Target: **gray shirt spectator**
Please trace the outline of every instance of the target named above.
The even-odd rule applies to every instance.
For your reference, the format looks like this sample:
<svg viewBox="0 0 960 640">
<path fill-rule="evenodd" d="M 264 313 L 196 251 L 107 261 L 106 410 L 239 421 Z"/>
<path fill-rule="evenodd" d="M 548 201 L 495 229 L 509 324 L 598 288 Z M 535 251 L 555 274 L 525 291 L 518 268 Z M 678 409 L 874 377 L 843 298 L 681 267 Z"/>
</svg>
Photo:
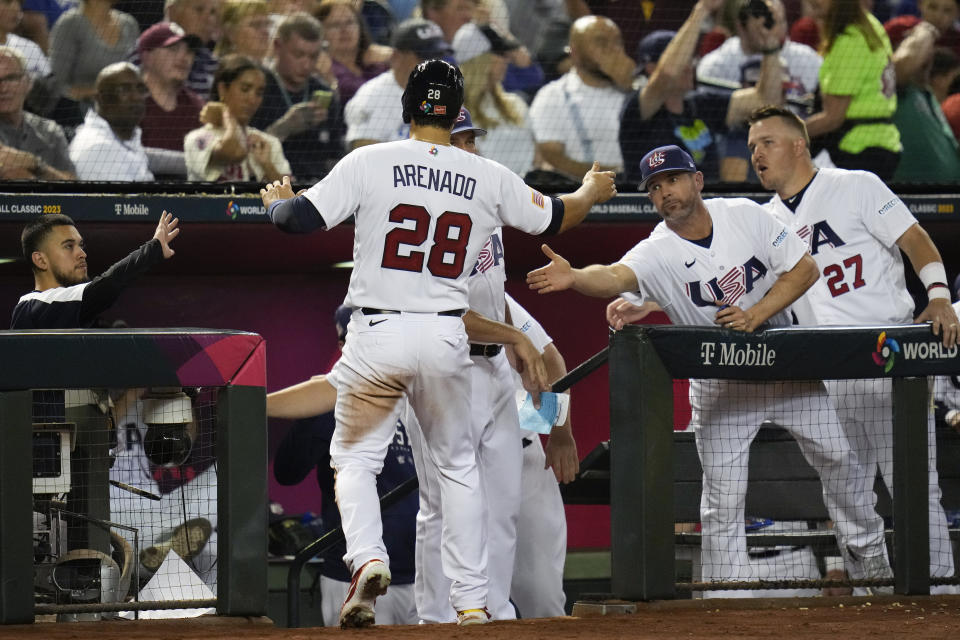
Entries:
<svg viewBox="0 0 960 640">
<path fill-rule="evenodd" d="M 31 79 L 27 73 L 27 65 L 22 53 L 9 47 L 0 46 L 0 138 L 0 178 L 10 180 L 20 179 L 69 180 L 75 178 L 73 165 L 67 154 L 67 143 L 63 130 L 54 122 L 25 111 L 23 105 L 31 84 Z"/>
<path fill-rule="evenodd" d="M 89 104 L 95 92 L 93 87 L 98 73 L 112 63 L 125 60 L 134 49 L 139 33 L 139 28 L 135 19 L 127 13 L 109 9 L 108 20 L 116 39 L 106 40 L 101 34 L 105 28 L 94 24 L 88 15 L 91 11 L 88 6 L 95 7 L 106 0 L 85 0 L 79 8 L 70 9 L 55 24 L 51 34 L 51 48 L 50 55 L 53 72 L 64 96 Z"/>
</svg>

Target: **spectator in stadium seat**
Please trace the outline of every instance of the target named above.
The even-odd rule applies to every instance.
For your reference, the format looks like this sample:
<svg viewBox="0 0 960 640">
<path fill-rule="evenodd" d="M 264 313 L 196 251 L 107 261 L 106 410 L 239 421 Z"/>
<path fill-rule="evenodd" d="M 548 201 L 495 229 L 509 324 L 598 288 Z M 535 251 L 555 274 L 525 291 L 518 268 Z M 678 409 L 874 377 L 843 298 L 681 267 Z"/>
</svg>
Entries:
<svg viewBox="0 0 960 640">
<path fill-rule="evenodd" d="M 110 64 L 123 61 L 133 52 L 139 32 L 136 20 L 129 14 L 113 9 L 114 0 L 82 0 L 78 6 L 65 12 L 53 27 L 50 38 L 50 61 L 60 94 L 66 98 L 79 103 L 82 112 L 90 108 L 97 93 L 95 85 L 99 72 Z"/>
<path fill-rule="evenodd" d="M 934 45 L 937 35 L 937 29 L 927 22 L 922 22 L 912 29 L 894 53 L 894 63 L 897 69 L 897 108 L 893 120 L 901 135 L 903 150 L 900 162 L 893 177 L 896 182 L 952 183 L 960 181 L 960 147 L 941 109 L 939 102 L 930 87 L 930 78 L 935 50 Z"/>
<path fill-rule="evenodd" d="M 24 0 L 22 8 L 23 14 L 17 31 L 19 35 L 36 43 L 45 54 L 49 54 L 49 43 L 50 29 L 64 12 L 76 3 L 68 1 L 62 3 L 55 0 Z"/>
<path fill-rule="evenodd" d="M 737 34 L 729 38 L 719 47 L 702 58 L 696 69 L 697 81 L 708 86 L 747 87 L 755 86 L 759 78 L 764 53 L 772 53 L 763 47 L 772 47 L 780 57 L 785 76 L 783 84 L 785 98 L 793 101 L 794 110 L 805 115 L 812 102 L 818 83 L 818 73 L 821 62 L 820 56 L 808 46 L 792 42 L 786 38 L 787 32 L 786 12 L 782 0 L 737 0 L 734 4 L 735 12 L 733 23 Z M 731 182 L 758 181 L 749 166 L 749 155 L 746 144 L 746 128 L 741 126 L 732 126 L 730 131 L 724 135 L 723 146 L 724 165 L 722 180 Z M 766 20 L 772 20 L 772 30 L 765 29 Z"/>
<path fill-rule="evenodd" d="M 635 51 L 642 37 L 656 30 L 678 30 L 695 5 L 697 0 L 647 0 L 638 7 L 636 2 L 625 2 L 621 0 L 565 0 L 570 18 L 575 20 L 585 15 L 593 14 L 607 17 L 614 21 L 621 30 L 626 51 Z"/>
<path fill-rule="evenodd" d="M 954 134 L 955 139 L 960 140 L 960 93 L 954 93 L 946 98 L 941 104 L 941 108 Z"/>
<path fill-rule="evenodd" d="M 211 49 L 213 45 L 219 38 L 219 0 L 165 0 L 165 20 L 179 24 L 187 35 L 197 37 L 200 44 L 194 48 L 194 60 L 185 86 L 205 101 L 209 99 L 218 62 Z"/>
<path fill-rule="evenodd" d="M 871 171 L 884 180 L 890 180 L 896 170 L 902 148 L 899 131 L 892 121 L 896 106 L 896 82 L 890 41 L 880 22 L 861 6 L 861 0 L 824 0 L 815 4 L 817 11 L 813 16 L 822 22 L 821 52 L 823 59 L 819 74 L 822 109 L 807 118 L 806 125 L 815 149 L 826 149 L 836 167 Z"/>
<path fill-rule="evenodd" d="M 48 58 L 39 46 L 33 41 L 12 33 L 17 27 L 22 15 L 21 0 L 0 0 L 0 45 L 16 49 L 22 53 L 26 62 L 26 70 L 31 79 L 36 80 L 48 77 L 52 72 Z"/>
<path fill-rule="evenodd" d="M 614 77 L 625 60 L 632 69 L 633 63 L 624 51 L 618 27 L 611 19 L 595 16 L 585 16 L 575 21 L 570 30 L 570 54 L 573 68 L 563 76 L 540 89 L 532 103 L 529 115 L 542 168 L 555 171 L 577 181 L 590 169 L 594 160 L 599 161 L 602 170 L 622 171 L 623 159 L 617 142 L 620 125 L 620 115 L 627 95 L 617 87 Z"/>
<path fill-rule="evenodd" d="M 97 76 L 95 86 L 94 107 L 88 110 L 83 123 L 77 130 L 69 148 L 70 157 L 76 167 L 78 177 L 82 180 L 127 181 L 152 181 L 154 177 L 148 167 L 148 158 L 141 141 L 142 132 L 139 126 L 145 111 L 145 101 L 148 91 L 136 67 L 127 62 L 119 62 L 106 66 Z"/>
<path fill-rule="evenodd" d="M 215 79 L 215 97 L 218 101 L 209 103 L 203 108 L 200 119 L 204 126 L 187 134 L 184 146 L 189 181 L 273 181 L 292 173 L 289 163 L 284 156 L 281 142 L 274 136 L 249 126 L 249 122 L 260 106 L 266 81 L 264 72 L 258 64 L 247 56 L 232 54 L 222 58 Z"/>
<path fill-rule="evenodd" d="M 24 103 L 32 81 L 27 72 L 27 64 L 21 51 L 5 46 L 0 46 L 0 180 L 76 180 L 75 170 L 67 152 L 67 142 L 62 128 L 52 121 L 24 111 Z"/>
<path fill-rule="evenodd" d="M 394 35 L 393 44 L 394 51 L 390 59 L 390 69 L 362 85 L 355 95 L 345 106 L 345 118 L 347 125 L 346 143 L 349 149 L 379 142 L 406 139 L 409 134 L 409 125 L 404 124 L 401 117 L 400 100 L 410 74 L 421 61 L 452 55 L 452 48 L 444 39 L 443 33 L 437 25 L 427 20 L 414 18 L 399 25 Z"/>
<path fill-rule="evenodd" d="M 313 14 L 322 24 L 332 67 L 331 71 L 336 81 L 336 85 L 342 104 L 346 104 L 363 84 L 389 69 L 389 59 L 393 52 L 392 48 L 373 43 L 360 15 L 356 10 L 352 0 L 323 0 Z"/>
<path fill-rule="evenodd" d="M 420 0 L 420 6 L 422 17 L 435 23 L 442 29 L 443 36 L 447 43 L 452 44 L 457 31 L 464 25 L 473 20 L 477 9 L 477 0 Z"/>
<path fill-rule="evenodd" d="M 323 45 L 321 24 L 307 13 L 298 13 L 287 17 L 279 26 L 273 46 L 274 58 L 272 68 L 268 70 L 262 104 L 251 120 L 252 125 L 278 138 L 283 143 L 283 151 L 299 181 L 314 182 L 323 177 L 343 154 L 343 142 L 344 128 L 341 103 L 336 92 L 318 78 L 314 72 Z"/>
<path fill-rule="evenodd" d="M 145 147 L 164 149 L 180 153 L 182 158 L 184 136 L 199 125 L 199 115 L 204 103 L 202 99 L 184 86 L 193 62 L 193 48 L 199 45 L 199 39 L 187 35 L 176 23 L 160 22 L 147 29 L 138 39 L 138 52 L 140 57 L 143 80 L 149 91 L 145 105 L 145 114 L 140 126 L 142 130 L 142 142 Z"/>
<path fill-rule="evenodd" d="M 220 27 L 221 35 L 213 54 L 220 58 L 232 53 L 245 55 L 259 64 L 263 63 L 269 51 L 270 43 L 270 22 L 268 5 L 265 0 L 226 0 L 222 6 Z"/>
<path fill-rule="evenodd" d="M 694 53 L 703 22 L 724 0 L 700 0 L 678 32 L 662 31 L 653 32 L 642 40 L 638 52 L 638 57 L 649 80 L 644 87 L 630 96 L 623 112 L 619 140 L 628 179 L 639 180 L 640 160 L 645 150 L 669 144 L 679 144 L 694 158 L 708 182 L 743 179 L 746 174 L 744 159 L 734 155 L 728 157 L 718 141 L 729 127 L 743 122 L 752 110 L 764 104 L 780 103 L 782 99 L 782 68 L 776 45 L 778 41 L 775 30 L 762 28 L 770 42 L 761 48 L 769 52 L 762 59 L 759 80 L 754 87 L 739 89 L 733 92 L 694 87 Z"/>
<path fill-rule="evenodd" d="M 914 28 L 921 22 L 925 22 L 934 26 L 937 30 L 936 46 L 951 49 L 956 55 L 960 56 L 960 30 L 955 26 L 960 14 L 960 2 L 956 0 L 921 0 L 919 4 L 920 16 L 910 15 L 901 15 L 891 19 L 883 24 L 894 47 L 905 37 L 907 32 Z"/>
<path fill-rule="evenodd" d="M 519 95 L 505 91 L 502 84 L 507 65 L 505 54 L 521 45 L 511 37 L 502 35 L 489 25 L 481 27 L 470 22 L 459 30 L 454 40 L 454 51 L 464 77 L 465 92 L 463 105 L 472 113 L 474 124 L 487 131 L 486 135 L 477 140 L 477 147 L 481 154 L 504 165 L 523 177 L 532 167 L 535 150 L 533 135 L 529 121 L 527 105 Z"/>
</svg>

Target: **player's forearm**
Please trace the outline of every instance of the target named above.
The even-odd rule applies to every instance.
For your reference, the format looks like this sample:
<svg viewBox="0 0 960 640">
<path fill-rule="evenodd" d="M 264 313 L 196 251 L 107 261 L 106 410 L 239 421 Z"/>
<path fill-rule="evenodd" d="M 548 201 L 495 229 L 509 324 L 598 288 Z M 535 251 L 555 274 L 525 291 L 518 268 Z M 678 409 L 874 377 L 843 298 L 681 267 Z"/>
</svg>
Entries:
<svg viewBox="0 0 960 640">
<path fill-rule="evenodd" d="M 915 272 L 919 274 L 924 267 L 932 263 L 942 263 L 942 257 L 929 235 L 919 224 L 915 223 L 897 239 L 897 245 L 907 256 Z"/>
<path fill-rule="evenodd" d="M 514 345 L 527 338 L 516 328 L 507 324 L 492 320 L 469 309 L 463 317 L 463 322 L 470 342 L 509 345 Z"/>
<path fill-rule="evenodd" d="M 548 380 L 553 384 L 565 376 L 567 372 L 565 361 L 559 351 L 553 343 L 549 343 L 545 348 L 543 352 L 543 359 L 547 372 Z M 560 426 L 570 429 L 570 417 L 571 413 L 569 410 L 563 424 L 554 428 L 554 434 Z M 569 389 L 564 392 L 569 396 Z"/>
<path fill-rule="evenodd" d="M 269 394 L 267 396 L 266 412 L 268 417 L 287 419 L 300 419 L 316 416 L 333 410 L 336 402 L 336 389 L 326 380 L 326 376 L 318 376 L 306 381 Z"/>
<path fill-rule="evenodd" d="M 638 287 L 636 280 L 629 268 L 618 265 L 593 265 L 580 269 L 572 269 L 574 280 L 572 288 L 580 293 L 588 296 L 605 298 L 612 297 L 626 291 L 635 291 Z"/>
<path fill-rule="evenodd" d="M 324 222 L 322 216 L 310 200 L 303 195 L 293 197 L 275 201 L 267 207 L 267 215 L 275 226 L 288 233 L 308 233 L 324 227 Z"/>
<path fill-rule="evenodd" d="M 569 194 L 564 194 L 558 197 L 564 204 L 564 217 L 558 233 L 562 233 L 580 224 L 586 217 L 592 207 L 598 200 L 595 188 L 589 184 L 584 184 L 574 192 Z"/>
<path fill-rule="evenodd" d="M 749 309 L 750 322 L 746 328 L 748 332 L 756 329 L 774 315 L 789 306 L 808 290 L 819 278 L 819 271 L 813 259 L 809 254 L 805 254 L 801 260 L 794 268 L 780 276 L 767 293 L 760 301 Z"/>
</svg>

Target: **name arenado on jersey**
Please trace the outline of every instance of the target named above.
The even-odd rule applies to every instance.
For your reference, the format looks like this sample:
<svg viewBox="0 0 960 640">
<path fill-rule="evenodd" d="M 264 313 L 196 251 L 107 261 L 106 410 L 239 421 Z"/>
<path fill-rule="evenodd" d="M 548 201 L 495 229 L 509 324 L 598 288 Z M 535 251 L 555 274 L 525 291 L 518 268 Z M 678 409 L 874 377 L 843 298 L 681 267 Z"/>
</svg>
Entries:
<svg viewBox="0 0 960 640">
<path fill-rule="evenodd" d="M 406 164 L 393 166 L 394 187 L 417 187 L 442 192 L 446 192 L 472 201 L 476 186 L 476 180 L 459 173 L 453 173 L 448 170 L 433 169 L 422 165 Z"/>
</svg>

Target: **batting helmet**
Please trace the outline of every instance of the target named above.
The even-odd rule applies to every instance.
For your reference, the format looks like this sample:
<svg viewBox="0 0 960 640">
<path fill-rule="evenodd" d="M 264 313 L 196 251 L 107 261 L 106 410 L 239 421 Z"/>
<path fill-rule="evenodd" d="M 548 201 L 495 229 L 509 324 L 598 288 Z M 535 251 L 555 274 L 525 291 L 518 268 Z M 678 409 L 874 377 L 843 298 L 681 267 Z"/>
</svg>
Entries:
<svg viewBox="0 0 960 640">
<path fill-rule="evenodd" d="M 408 124 L 413 120 L 419 124 L 434 124 L 438 126 L 451 126 L 458 115 L 463 102 L 464 92 L 464 81 L 460 69 L 444 60 L 436 59 L 420 63 L 411 73 L 402 97 L 403 121 Z"/>
</svg>

